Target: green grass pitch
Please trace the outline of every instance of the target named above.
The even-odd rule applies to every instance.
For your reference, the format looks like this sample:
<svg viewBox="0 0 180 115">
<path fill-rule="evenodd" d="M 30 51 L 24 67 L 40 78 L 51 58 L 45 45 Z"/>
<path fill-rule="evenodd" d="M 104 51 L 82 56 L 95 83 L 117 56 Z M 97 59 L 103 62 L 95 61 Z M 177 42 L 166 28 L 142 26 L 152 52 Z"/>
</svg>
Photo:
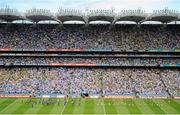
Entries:
<svg viewBox="0 0 180 115">
<path fill-rule="evenodd" d="M 40 103 L 40 99 L 34 98 L 30 103 L 30 99 L 11 99 L 3 98 L 1 99 L 0 100 L 0 114 L 180 114 L 180 100 L 170 99 L 105 99 L 101 98 L 97 99 L 82 99 L 79 107 L 79 99 L 75 99 L 74 104 L 73 106 L 71 102 L 71 99 L 68 99 L 67 105 L 63 107 L 63 99 L 60 99 L 60 106 L 59 104 L 58 106 L 58 101 L 59 99 L 51 99 L 50 103 L 52 100 L 56 103 L 53 105 L 44 105 Z M 33 102 L 37 102 L 38 103 L 33 106 L 35 107 L 31 107 Z M 45 99 L 43 100 L 47 100 L 49 99 Z"/>
</svg>

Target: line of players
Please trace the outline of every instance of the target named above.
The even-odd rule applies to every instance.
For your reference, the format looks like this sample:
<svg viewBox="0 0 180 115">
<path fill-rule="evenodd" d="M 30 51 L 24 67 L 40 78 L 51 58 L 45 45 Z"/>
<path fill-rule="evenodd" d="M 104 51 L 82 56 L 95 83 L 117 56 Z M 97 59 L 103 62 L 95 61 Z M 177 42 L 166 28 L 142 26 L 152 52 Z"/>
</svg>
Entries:
<svg viewBox="0 0 180 115">
<path fill-rule="evenodd" d="M 26 103 L 31 104 L 31 107 L 34 108 L 36 107 L 36 105 L 52 106 L 58 105 L 60 108 L 61 102 L 63 106 L 66 106 L 70 99 L 71 103 L 71 106 L 74 106 L 75 104 L 75 102 L 77 102 L 79 107 L 80 107 L 82 102 L 82 98 L 81 97 L 79 98 L 75 98 L 73 97 L 71 98 L 67 96 L 65 96 L 62 101 L 62 103 L 60 98 L 56 99 L 58 100 L 56 101 L 51 98 L 46 98 L 48 99 L 44 98 L 40 98 L 37 100 L 33 100 L 33 98 L 31 98 L 25 102 L 22 100 L 22 103 Z"/>
<path fill-rule="evenodd" d="M 37 99 L 39 100 L 34 101 L 32 98 L 28 100 L 25 102 L 22 99 L 22 103 L 25 103 L 31 104 L 31 107 L 34 108 L 38 105 L 49 106 L 56 106 L 56 104 L 59 108 L 62 104 L 65 108 L 66 107 L 70 99 L 70 104 L 72 107 L 76 105 L 77 102 L 77 106 L 80 107 L 82 103 L 82 99 L 81 97 L 79 98 L 70 98 L 67 96 L 65 96 L 61 102 L 61 100 L 59 97 L 56 101 L 51 98 L 46 98 L 48 99 L 42 98 Z M 123 100 L 123 103 L 129 107 L 132 106 L 136 106 L 136 105 L 133 101 L 133 99 L 129 99 L 127 100 Z M 155 106 L 159 105 L 164 106 L 164 104 L 162 104 L 154 103 L 153 100 L 149 99 L 144 99 L 144 101 L 152 103 L 151 104 L 151 106 Z M 106 105 L 106 106 L 116 105 L 118 105 L 114 103 L 115 102 L 109 102 L 106 104 L 105 103 L 100 101 L 101 102 L 96 104 L 102 106 Z M 172 102 L 169 98 L 167 102 L 170 104 L 172 104 Z M 118 104 L 119 105 L 123 105 L 122 104 L 121 102 L 120 104 Z"/>
</svg>

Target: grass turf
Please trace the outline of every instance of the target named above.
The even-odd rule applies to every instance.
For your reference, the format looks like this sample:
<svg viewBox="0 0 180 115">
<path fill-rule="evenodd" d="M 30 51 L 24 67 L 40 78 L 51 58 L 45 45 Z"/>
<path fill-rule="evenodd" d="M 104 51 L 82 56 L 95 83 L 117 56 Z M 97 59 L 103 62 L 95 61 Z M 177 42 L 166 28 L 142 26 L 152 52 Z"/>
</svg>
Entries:
<svg viewBox="0 0 180 115">
<path fill-rule="evenodd" d="M 45 99 L 43 100 L 49 100 L 49 102 L 55 102 L 55 104 L 50 103 L 50 105 L 43 105 L 41 100 L 37 98 L 32 99 L 30 103 L 30 99 L 7 99 L 3 98 L 1 99 L 0 100 L 0 114 L 180 114 L 180 100 L 170 99 L 82 99 L 80 102 L 80 107 L 79 104 L 79 99 L 75 99 L 74 104 L 73 106 L 72 103 L 72 99 L 68 99 L 66 106 L 63 105 L 63 99 Z M 58 100 L 60 100 L 60 105 L 58 105 Z M 38 103 L 33 105 L 33 107 L 32 108 L 32 103 Z"/>
</svg>

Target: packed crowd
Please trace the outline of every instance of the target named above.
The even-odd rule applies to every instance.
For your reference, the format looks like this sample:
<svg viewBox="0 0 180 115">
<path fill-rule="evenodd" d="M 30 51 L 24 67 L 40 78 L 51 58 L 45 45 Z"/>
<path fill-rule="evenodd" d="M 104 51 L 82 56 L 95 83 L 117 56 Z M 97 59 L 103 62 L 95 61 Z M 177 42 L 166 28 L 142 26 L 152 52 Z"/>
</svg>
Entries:
<svg viewBox="0 0 180 115">
<path fill-rule="evenodd" d="M 167 90 L 168 88 L 170 93 L 172 95 L 180 96 L 180 71 L 178 70 L 174 72 L 174 71 L 163 70 L 165 71 L 162 73 L 161 72 L 162 78 L 162 79 L 166 85 L 167 86 Z"/>
<path fill-rule="evenodd" d="M 37 58 L 29 57 L 11 57 L 7 58 L 7 57 L 2 58 L 1 56 L 0 60 L 0 64 L 2 65 L 17 64 L 25 64 L 23 65 L 32 64 L 52 64 L 56 63 L 73 64 L 107 64 L 124 65 L 133 66 L 156 66 L 162 64 L 180 64 L 180 60 L 177 58 L 143 58 L 46 58 L 48 57 L 41 58 L 35 57 Z"/>
<path fill-rule="evenodd" d="M 66 94 L 78 95 L 84 91 L 88 91 L 90 95 L 136 95 L 134 94 L 143 95 L 168 96 L 169 95 L 180 96 L 180 74 L 179 70 L 142 69 L 111 69 L 65 68 L 0 68 L 0 94 L 34 94 L 38 95 L 45 94 L 51 94 L 68 95 Z M 135 50 L 158 49 L 180 49 L 180 28 L 176 25 L 170 25 L 166 27 L 155 25 L 142 25 L 138 27 L 134 25 L 117 25 L 111 29 L 106 25 L 89 25 L 89 27 L 85 27 L 82 25 L 65 25 L 61 27 L 57 25 L 37 25 L 37 26 L 25 24 L 9 24 L 11 25 L 0 24 L 0 48 L 34 49 L 62 48 L 103 49 L 112 49 Z M 36 58 L 28 57 L 0 57 L 0 65 L 19 64 L 41 64 L 64 63 L 74 63 L 103 64 L 112 64 L 136 66 L 140 65 L 144 65 L 148 66 L 152 65 L 169 64 L 180 64 L 180 59 L 164 58 L 130 58 L 57 58 L 40 57 Z"/>
<path fill-rule="evenodd" d="M 179 70 L 171 70 L 149 69 L 104 69 L 72 68 L 13 68 L 6 69 L 0 69 L 0 85 L 1 93 L 10 94 L 31 94 L 33 93 L 37 95 L 44 94 L 52 94 L 65 95 L 69 94 L 76 95 L 80 95 L 84 91 L 88 91 L 90 95 L 133 95 L 136 93 L 140 95 L 169 96 L 167 95 L 180 96 L 180 77 Z"/>
<path fill-rule="evenodd" d="M 89 48 L 98 49 L 122 49 L 127 50 L 160 49 L 180 49 L 180 35 L 180 30 L 178 25 L 170 25 L 166 27 L 159 26 L 155 25 L 141 25 L 141 27 L 137 27 L 136 25 L 117 25 L 113 28 L 109 28 L 109 26 L 105 25 L 89 25 L 89 27 L 85 27 L 82 25 L 64 25 L 62 28 L 57 25 L 39 25 L 35 26 L 26 24 L 10 24 L 12 25 L 0 24 L 0 48 L 7 48 L 30 49 L 36 49 L 59 48 L 76 48 L 91 49 Z"/>
</svg>

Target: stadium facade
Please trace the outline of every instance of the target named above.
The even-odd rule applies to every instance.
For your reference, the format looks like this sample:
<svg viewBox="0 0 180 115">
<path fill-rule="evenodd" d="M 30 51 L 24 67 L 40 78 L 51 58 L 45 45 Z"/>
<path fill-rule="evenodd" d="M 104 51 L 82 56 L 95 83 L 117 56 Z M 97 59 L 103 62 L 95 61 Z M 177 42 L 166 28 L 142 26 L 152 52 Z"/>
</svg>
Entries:
<svg viewBox="0 0 180 115">
<path fill-rule="evenodd" d="M 27 20 L 37 23 L 40 21 L 56 21 L 60 23 L 63 23 L 67 21 L 81 21 L 87 24 L 88 24 L 93 21 L 106 21 L 112 23 L 110 24 L 115 24 L 116 22 L 123 21 L 132 21 L 138 23 L 142 23 L 148 21 L 156 21 L 164 23 L 168 23 L 174 21 L 179 21 L 180 19 L 180 17 L 178 11 L 174 10 L 171 10 L 167 8 L 160 10 L 154 10 L 153 13 L 147 13 L 143 10 L 139 9 L 135 10 L 122 10 L 121 12 L 115 13 L 113 9 L 111 10 L 88 10 L 84 12 L 80 11 L 82 10 L 70 9 L 66 9 L 60 8 L 57 13 L 53 14 L 50 10 L 42 9 L 35 9 L 27 10 L 25 14 L 23 14 L 19 12 L 15 9 L 5 8 L 1 8 L 0 11 L 0 20 L 8 22 L 11 22 L 19 20 Z"/>
</svg>

